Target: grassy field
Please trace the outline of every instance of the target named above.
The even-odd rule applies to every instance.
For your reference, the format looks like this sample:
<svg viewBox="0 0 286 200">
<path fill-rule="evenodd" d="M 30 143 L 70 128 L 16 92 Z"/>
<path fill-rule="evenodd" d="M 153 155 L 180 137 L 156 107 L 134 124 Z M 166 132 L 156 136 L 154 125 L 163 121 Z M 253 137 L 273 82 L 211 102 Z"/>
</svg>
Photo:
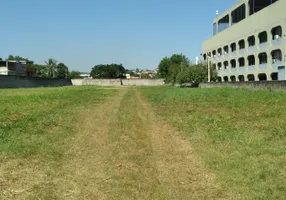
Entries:
<svg viewBox="0 0 286 200">
<path fill-rule="evenodd" d="M 0 90 L 0 190 L 0 199 L 44 199 L 53 199 L 54 190 L 57 186 L 51 179 L 58 171 L 66 159 L 70 159 L 66 156 L 67 151 L 70 147 L 70 140 L 76 132 L 76 126 L 78 119 L 78 114 L 83 112 L 91 106 L 96 105 L 100 105 L 106 97 L 114 95 L 116 91 L 111 89 L 107 90 L 99 89 L 88 87 L 70 88 L 50 88 L 28 89 L 14 89 Z"/>
<path fill-rule="evenodd" d="M 105 199 L 110 200 L 147 199 L 165 200 L 181 199 L 286 199 L 286 115 L 285 92 L 252 91 L 244 89 L 185 89 L 169 87 L 65 87 L 62 88 L 14 89 L 0 90 L 0 199 L 29 199 Z"/>
<path fill-rule="evenodd" d="M 142 88 L 141 91 L 144 95 L 152 104 L 155 111 L 184 134 L 188 139 L 198 155 L 200 155 L 207 166 L 216 176 L 219 183 L 230 196 L 235 199 L 286 199 L 286 117 L 285 113 L 286 109 L 286 92 L 251 91 L 246 89 L 185 89 L 166 87 L 158 87 L 156 88 Z"/>
</svg>

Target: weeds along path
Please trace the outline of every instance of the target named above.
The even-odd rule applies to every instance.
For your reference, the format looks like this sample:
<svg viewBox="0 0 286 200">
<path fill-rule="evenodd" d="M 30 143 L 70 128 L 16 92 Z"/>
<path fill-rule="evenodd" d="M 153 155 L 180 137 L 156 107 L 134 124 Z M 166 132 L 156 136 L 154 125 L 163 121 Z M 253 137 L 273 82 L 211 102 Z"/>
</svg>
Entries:
<svg viewBox="0 0 286 200">
<path fill-rule="evenodd" d="M 61 199 L 122 199 L 126 200 L 133 199 L 222 199 L 221 190 L 216 184 L 212 174 L 207 171 L 193 152 L 187 140 L 182 139 L 178 132 L 159 118 L 153 111 L 151 106 L 144 100 L 136 89 L 132 88 L 120 88 L 117 97 L 111 98 L 100 107 L 91 108 L 79 116 L 78 132 L 72 141 L 72 147 L 69 153 L 70 160 L 64 166 L 62 172 L 56 181 L 58 186 L 57 196 Z"/>
</svg>

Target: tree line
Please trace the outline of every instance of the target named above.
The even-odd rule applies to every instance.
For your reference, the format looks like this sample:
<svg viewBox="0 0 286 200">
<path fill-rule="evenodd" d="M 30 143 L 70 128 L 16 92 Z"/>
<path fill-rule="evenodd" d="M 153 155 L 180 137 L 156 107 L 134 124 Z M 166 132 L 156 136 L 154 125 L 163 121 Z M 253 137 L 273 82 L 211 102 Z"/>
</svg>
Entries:
<svg viewBox="0 0 286 200">
<path fill-rule="evenodd" d="M 80 72 L 78 71 L 70 71 L 68 67 L 64 63 L 60 62 L 60 63 L 56 60 L 52 58 L 48 59 L 45 63 L 46 64 L 40 64 L 34 63 L 34 61 L 28 59 L 20 56 L 17 56 L 9 55 L 7 59 L 5 60 L 18 61 L 25 61 L 26 63 L 26 68 L 27 74 L 28 76 L 32 76 L 36 75 L 40 77 L 47 78 L 80 78 Z M 0 60 L 2 60 L 1 57 Z"/>
<path fill-rule="evenodd" d="M 152 77 L 145 73 L 142 72 L 144 71 L 137 68 L 136 69 L 136 70 L 125 69 L 123 65 L 121 64 L 116 64 L 112 63 L 114 64 L 103 64 L 95 65 L 92 69 L 90 74 L 94 79 L 103 78 L 113 79 L 118 78 L 126 78 L 126 74 L 128 74 L 133 77 L 136 77 L 146 79 L 151 79 Z"/>
<path fill-rule="evenodd" d="M 166 82 L 166 83 L 170 83 L 173 85 L 177 83 L 181 84 L 183 83 L 192 82 L 196 82 L 198 83 L 203 82 L 207 82 L 208 80 L 208 68 L 207 63 L 201 62 L 198 64 L 192 64 L 188 58 L 185 55 L 181 54 L 174 54 L 170 57 L 164 57 L 160 62 L 158 66 L 158 72 L 157 77 L 160 78 L 164 78 Z M 210 71 L 211 81 L 216 81 L 217 79 L 217 74 L 216 69 L 214 66 L 210 66 Z"/>
</svg>

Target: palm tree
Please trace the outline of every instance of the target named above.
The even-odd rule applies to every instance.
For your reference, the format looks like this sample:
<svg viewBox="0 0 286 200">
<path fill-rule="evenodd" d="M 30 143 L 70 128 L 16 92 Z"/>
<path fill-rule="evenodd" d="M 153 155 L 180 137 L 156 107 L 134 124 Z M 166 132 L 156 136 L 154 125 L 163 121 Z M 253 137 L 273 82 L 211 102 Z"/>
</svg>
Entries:
<svg viewBox="0 0 286 200">
<path fill-rule="evenodd" d="M 48 70 L 48 76 L 54 78 L 55 78 L 55 72 L 57 65 L 57 61 L 55 59 L 49 58 L 51 59 L 47 59 L 49 60 L 44 62 L 46 63 Z"/>
</svg>

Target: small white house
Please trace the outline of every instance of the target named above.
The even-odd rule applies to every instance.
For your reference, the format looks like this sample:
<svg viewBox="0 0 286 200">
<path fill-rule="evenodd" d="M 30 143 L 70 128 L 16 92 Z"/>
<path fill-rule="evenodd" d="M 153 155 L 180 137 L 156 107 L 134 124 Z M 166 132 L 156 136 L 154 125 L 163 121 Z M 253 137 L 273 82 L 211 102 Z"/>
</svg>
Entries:
<svg viewBox="0 0 286 200">
<path fill-rule="evenodd" d="M 26 76 L 26 61 L 16 61 L 7 60 L 3 61 L 0 61 L 0 75 L 9 75 L 22 76 Z"/>
</svg>

